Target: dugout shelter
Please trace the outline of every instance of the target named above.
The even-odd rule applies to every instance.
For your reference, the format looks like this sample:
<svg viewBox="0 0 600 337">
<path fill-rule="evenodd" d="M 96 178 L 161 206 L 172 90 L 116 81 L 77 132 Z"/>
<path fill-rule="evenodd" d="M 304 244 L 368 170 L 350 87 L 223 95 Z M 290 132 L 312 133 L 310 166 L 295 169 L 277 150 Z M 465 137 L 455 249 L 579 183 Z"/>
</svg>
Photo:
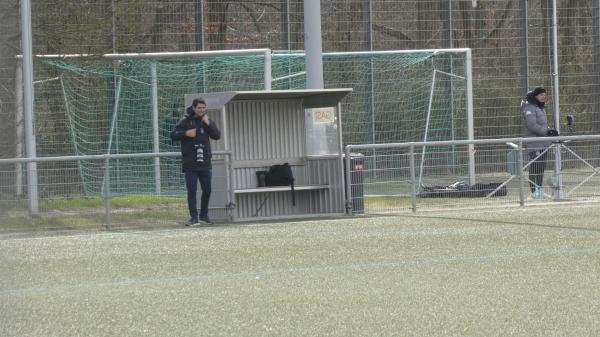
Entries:
<svg viewBox="0 0 600 337">
<path fill-rule="evenodd" d="M 223 151 L 229 155 L 213 158 L 213 186 L 209 214 L 215 220 L 241 221 L 339 215 L 345 212 L 340 101 L 353 89 L 337 89 L 253 91 L 237 91 L 191 94 L 185 94 L 185 106 L 190 106 L 193 99 L 200 97 L 206 101 L 208 114 L 221 130 L 221 139 L 212 143 L 213 151 Z M 285 163 L 291 166 L 294 178 L 294 200 L 290 186 L 262 186 L 259 175 L 273 166 Z"/>
</svg>

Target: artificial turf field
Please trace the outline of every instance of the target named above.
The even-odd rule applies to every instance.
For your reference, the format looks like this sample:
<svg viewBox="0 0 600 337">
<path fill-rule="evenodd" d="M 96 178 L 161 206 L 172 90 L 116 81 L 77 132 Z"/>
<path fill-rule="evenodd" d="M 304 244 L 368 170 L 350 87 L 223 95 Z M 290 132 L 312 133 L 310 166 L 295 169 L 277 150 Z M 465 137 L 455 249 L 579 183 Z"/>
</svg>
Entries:
<svg viewBox="0 0 600 337">
<path fill-rule="evenodd" d="M 0 336 L 480 336 L 600 336 L 600 205 L 589 203 L 548 205 L 520 208 L 439 211 L 380 217 L 359 217 L 306 221 L 236 224 L 189 228 L 181 227 L 103 231 L 50 232 L 19 235 L 0 235 Z"/>
</svg>

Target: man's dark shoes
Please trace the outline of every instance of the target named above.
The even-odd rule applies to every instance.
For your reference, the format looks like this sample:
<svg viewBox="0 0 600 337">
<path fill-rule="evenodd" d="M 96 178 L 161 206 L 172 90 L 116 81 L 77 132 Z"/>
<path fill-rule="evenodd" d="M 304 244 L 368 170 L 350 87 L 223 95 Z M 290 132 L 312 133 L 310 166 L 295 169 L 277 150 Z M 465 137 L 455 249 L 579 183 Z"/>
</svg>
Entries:
<svg viewBox="0 0 600 337">
<path fill-rule="evenodd" d="M 195 218 L 191 218 L 184 224 L 187 226 L 194 226 L 199 224 L 198 220 Z"/>
<path fill-rule="evenodd" d="M 209 219 L 209 217 L 207 216 L 205 217 L 200 217 L 199 219 L 199 223 L 207 225 L 210 225 L 214 223 Z"/>
</svg>

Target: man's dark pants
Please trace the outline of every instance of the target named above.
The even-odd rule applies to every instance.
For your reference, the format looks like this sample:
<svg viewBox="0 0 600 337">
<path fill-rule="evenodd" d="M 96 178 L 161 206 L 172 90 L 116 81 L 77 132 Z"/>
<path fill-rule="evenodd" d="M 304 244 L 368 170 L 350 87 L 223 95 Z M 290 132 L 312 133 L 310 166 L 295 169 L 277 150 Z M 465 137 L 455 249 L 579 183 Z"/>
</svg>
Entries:
<svg viewBox="0 0 600 337">
<path fill-rule="evenodd" d="M 211 169 L 202 169 L 204 170 L 192 171 L 185 171 L 185 180 L 187 192 L 188 207 L 191 218 L 195 219 L 202 218 L 207 218 L 208 214 L 208 209 L 211 191 L 212 191 L 211 180 L 211 176 L 212 174 Z M 197 183 L 199 180 L 202 192 L 201 200 L 200 213 L 198 217 L 196 193 L 197 195 Z"/>
<path fill-rule="evenodd" d="M 533 194 L 535 192 L 536 186 L 542 187 L 543 182 L 543 178 L 546 165 L 547 152 L 546 152 L 529 165 L 529 170 L 530 188 Z M 537 150 L 529 152 L 529 159 L 530 161 L 537 157 L 543 150 Z"/>
</svg>

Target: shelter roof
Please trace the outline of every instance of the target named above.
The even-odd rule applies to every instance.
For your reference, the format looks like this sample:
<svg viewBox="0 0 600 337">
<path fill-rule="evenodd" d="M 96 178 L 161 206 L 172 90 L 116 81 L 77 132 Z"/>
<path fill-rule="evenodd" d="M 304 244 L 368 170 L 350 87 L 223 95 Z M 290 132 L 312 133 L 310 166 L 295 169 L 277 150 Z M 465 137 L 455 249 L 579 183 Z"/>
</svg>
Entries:
<svg viewBox="0 0 600 337">
<path fill-rule="evenodd" d="M 229 102 L 249 100 L 255 101 L 295 99 L 302 99 L 306 108 L 334 107 L 347 95 L 354 90 L 351 88 L 339 88 L 337 89 L 316 89 L 294 90 L 249 91 L 240 91 L 218 92 L 198 94 L 186 94 L 186 105 L 189 105 L 192 99 L 198 97 L 202 97 L 206 101 L 208 109 L 219 109 Z"/>
</svg>

